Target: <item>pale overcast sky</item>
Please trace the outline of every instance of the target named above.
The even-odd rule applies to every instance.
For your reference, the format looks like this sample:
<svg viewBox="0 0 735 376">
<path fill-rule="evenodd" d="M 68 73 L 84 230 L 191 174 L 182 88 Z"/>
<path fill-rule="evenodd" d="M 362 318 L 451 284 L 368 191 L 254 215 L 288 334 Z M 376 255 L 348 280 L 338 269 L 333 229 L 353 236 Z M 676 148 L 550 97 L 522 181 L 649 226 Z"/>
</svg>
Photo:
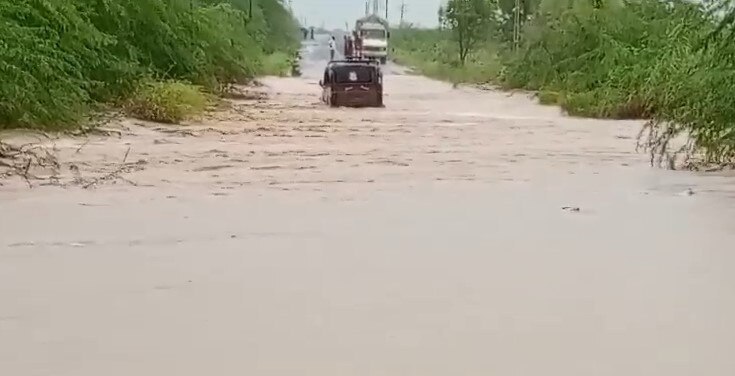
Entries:
<svg viewBox="0 0 735 376">
<path fill-rule="evenodd" d="M 304 19 L 311 26 L 319 26 L 323 23 L 328 29 L 339 28 L 344 28 L 346 21 L 352 28 L 356 19 L 364 15 L 365 5 L 365 0 L 291 0 L 294 13 L 303 23 Z M 444 0 L 388 0 L 389 19 L 392 24 L 399 22 L 401 2 L 405 2 L 406 8 L 404 17 L 405 21 L 424 26 L 435 26 L 437 22 L 437 11 L 440 4 Z M 385 14 L 385 0 L 379 0 L 381 16 Z"/>
</svg>

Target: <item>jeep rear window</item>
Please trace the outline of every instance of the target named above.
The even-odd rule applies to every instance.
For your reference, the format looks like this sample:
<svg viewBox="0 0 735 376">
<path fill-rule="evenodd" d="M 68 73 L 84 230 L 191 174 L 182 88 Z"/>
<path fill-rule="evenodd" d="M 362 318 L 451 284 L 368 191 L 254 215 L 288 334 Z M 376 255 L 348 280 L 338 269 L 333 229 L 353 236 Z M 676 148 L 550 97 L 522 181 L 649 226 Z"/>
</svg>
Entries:
<svg viewBox="0 0 735 376">
<path fill-rule="evenodd" d="M 368 67 L 360 66 L 347 66 L 335 68 L 335 74 L 334 79 L 336 83 L 368 83 L 372 82 L 372 75 L 373 69 Z"/>
</svg>

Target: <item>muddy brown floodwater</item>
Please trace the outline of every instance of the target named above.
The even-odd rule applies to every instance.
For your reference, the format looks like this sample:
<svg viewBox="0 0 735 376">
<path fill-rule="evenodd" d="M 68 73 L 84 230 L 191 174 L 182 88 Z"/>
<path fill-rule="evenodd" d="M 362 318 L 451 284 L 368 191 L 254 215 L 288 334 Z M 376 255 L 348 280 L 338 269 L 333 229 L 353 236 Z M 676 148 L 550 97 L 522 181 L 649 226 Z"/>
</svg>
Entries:
<svg viewBox="0 0 735 376">
<path fill-rule="evenodd" d="M 728 376 L 735 374 L 735 201 L 735 177 L 670 171 L 649 167 L 647 156 L 634 153 L 638 122 L 575 119 L 562 116 L 557 108 L 538 106 L 525 96 L 446 85 L 388 65 L 385 109 L 329 109 L 318 103 L 318 78 L 325 54 L 323 46 L 306 46 L 303 78 L 264 78 L 268 99 L 234 101 L 232 108 L 185 126 L 171 127 L 124 120 L 107 124 L 113 134 L 43 141 L 54 148 L 62 169 L 53 179 L 29 180 L 6 178 L 0 192 L 0 374 L 17 376 L 242 375 L 327 375 Z"/>
</svg>

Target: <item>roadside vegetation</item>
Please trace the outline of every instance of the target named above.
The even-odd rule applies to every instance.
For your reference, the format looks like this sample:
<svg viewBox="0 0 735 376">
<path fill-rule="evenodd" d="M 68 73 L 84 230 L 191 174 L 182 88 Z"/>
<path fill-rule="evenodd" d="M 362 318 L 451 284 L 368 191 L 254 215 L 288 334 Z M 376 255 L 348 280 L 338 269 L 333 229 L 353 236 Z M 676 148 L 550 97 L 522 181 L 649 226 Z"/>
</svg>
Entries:
<svg viewBox="0 0 735 376">
<path fill-rule="evenodd" d="M 184 120 L 195 116 L 204 112 L 210 104 L 211 96 L 204 92 L 202 87 L 185 82 L 173 80 L 167 81 L 155 81 L 142 81 L 123 106 L 125 111 L 130 115 L 137 118 L 163 123 L 178 123 Z"/>
<path fill-rule="evenodd" d="M 732 25 L 735 15 L 730 1 L 717 4 L 672 0 L 668 1 L 646 0 L 629 1 L 605 0 L 520 0 L 520 10 L 515 12 L 515 0 L 450 0 L 446 8 L 438 12 L 441 28 L 432 30 L 405 28 L 394 30 L 392 42 L 396 59 L 430 76 L 462 83 L 491 83 L 506 89 L 523 89 L 537 92 L 541 103 L 559 105 L 570 115 L 607 118 L 650 119 L 642 133 L 641 144 L 661 160 L 671 159 L 680 153 L 704 157 L 705 162 L 722 164 L 735 162 L 735 97 L 732 84 L 735 80 L 735 48 Z M 681 148 L 672 149 L 672 140 L 681 135 L 688 136 L 690 141 Z"/>
<path fill-rule="evenodd" d="M 298 24 L 280 0 L 73 0 L 5 0 L 0 3 L 0 28 L 3 32 L 0 48 L 0 130 L 14 128 L 59 129 L 74 127 L 85 121 L 90 114 L 104 106 L 122 107 L 135 116 L 156 121 L 177 122 L 201 112 L 206 108 L 211 94 L 220 94 L 230 83 L 246 83 L 258 75 L 284 73 L 298 45 Z"/>
</svg>

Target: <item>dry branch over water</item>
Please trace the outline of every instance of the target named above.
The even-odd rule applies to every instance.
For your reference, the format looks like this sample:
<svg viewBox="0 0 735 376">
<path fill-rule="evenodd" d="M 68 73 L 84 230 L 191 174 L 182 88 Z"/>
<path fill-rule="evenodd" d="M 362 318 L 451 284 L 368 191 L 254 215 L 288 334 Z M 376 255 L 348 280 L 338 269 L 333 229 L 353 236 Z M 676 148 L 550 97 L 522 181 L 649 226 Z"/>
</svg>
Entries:
<svg viewBox="0 0 735 376">
<path fill-rule="evenodd" d="M 47 180 L 53 183 L 55 178 L 59 172 L 60 166 L 55 154 L 48 148 L 36 143 L 29 143 L 21 145 L 11 145 L 0 140 L 0 176 L 5 177 L 19 177 L 26 181 L 29 187 L 33 187 L 33 181 Z M 39 175 L 37 171 L 43 171 L 45 175 Z"/>
</svg>

